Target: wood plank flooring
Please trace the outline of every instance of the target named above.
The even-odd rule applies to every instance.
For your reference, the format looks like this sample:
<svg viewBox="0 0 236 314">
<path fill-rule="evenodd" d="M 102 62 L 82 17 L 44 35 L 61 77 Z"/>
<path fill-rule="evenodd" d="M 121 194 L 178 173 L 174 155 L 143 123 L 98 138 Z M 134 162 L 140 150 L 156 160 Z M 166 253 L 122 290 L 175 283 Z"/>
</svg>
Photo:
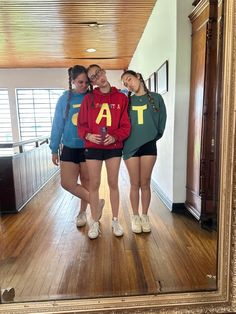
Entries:
<svg viewBox="0 0 236 314">
<path fill-rule="evenodd" d="M 14 301 L 44 300 L 66 298 L 77 298 L 166 293 L 166 292 L 211 290 L 216 288 L 216 271 L 217 233 L 201 229 L 199 224 L 192 216 L 172 213 L 161 203 L 157 196 L 153 192 L 150 210 L 150 218 L 152 226 L 152 233 L 136 235 L 132 233 L 130 226 L 131 210 L 129 200 L 129 189 L 127 171 L 122 164 L 120 175 L 120 220 L 125 232 L 123 237 L 117 238 L 112 234 L 111 225 L 111 211 L 109 201 L 109 193 L 106 181 L 105 171 L 103 171 L 100 195 L 105 198 L 106 203 L 101 221 L 101 236 L 94 241 L 87 238 L 88 226 L 77 229 L 75 223 L 80 201 L 74 197 L 60 187 L 59 175 L 55 176 L 26 206 L 22 211 L 15 215 L 5 215 L 0 217 L 0 234 L 1 238 L 0 247 L 0 289 L 14 287 L 16 295 Z M 90 218 L 90 209 L 87 214 Z"/>
</svg>

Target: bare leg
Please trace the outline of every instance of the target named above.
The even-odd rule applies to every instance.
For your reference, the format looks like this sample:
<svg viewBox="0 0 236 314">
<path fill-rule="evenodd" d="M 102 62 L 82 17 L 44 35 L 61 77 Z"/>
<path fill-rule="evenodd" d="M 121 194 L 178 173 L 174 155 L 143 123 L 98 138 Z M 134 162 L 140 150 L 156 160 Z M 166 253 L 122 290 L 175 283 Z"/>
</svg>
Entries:
<svg viewBox="0 0 236 314">
<path fill-rule="evenodd" d="M 156 156 L 141 156 L 140 159 L 140 176 L 141 192 L 142 212 L 142 214 L 146 215 L 150 204 L 151 196 L 150 184 L 151 176 L 154 165 L 156 161 Z"/>
<path fill-rule="evenodd" d="M 91 214 L 94 221 L 97 222 L 99 218 L 99 190 L 101 178 L 102 161 L 98 160 L 86 160 L 87 168 L 88 166 L 89 182 L 89 188 L 90 202 Z"/>
<path fill-rule="evenodd" d="M 138 157 L 132 157 L 125 161 L 125 163 L 129 174 L 130 180 L 130 186 L 131 184 L 130 191 L 130 199 L 133 212 L 134 215 L 138 215 L 139 203 L 139 199 L 140 179 L 140 158 Z"/>
<path fill-rule="evenodd" d="M 79 164 L 80 170 L 80 179 L 82 186 L 86 188 L 86 190 L 89 190 L 89 179 L 88 170 L 86 162 L 82 162 Z M 85 211 L 87 207 L 88 203 L 85 201 L 81 199 L 81 203 L 80 212 Z"/>
<path fill-rule="evenodd" d="M 61 176 L 61 184 L 64 189 L 68 191 L 72 194 L 78 197 L 82 200 L 87 203 L 89 203 L 89 193 L 87 189 L 83 186 L 77 182 L 80 174 L 80 169 L 79 165 L 72 162 L 66 162 L 62 161 L 60 162 Z"/>
<path fill-rule="evenodd" d="M 119 205 L 119 196 L 118 181 L 118 177 L 121 159 L 120 157 L 115 157 L 108 159 L 104 162 L 106 163 L 107 176 L 110 193 L 110 200 L 112 209 L 113 217 L 118 217 Z"/>
</svg>

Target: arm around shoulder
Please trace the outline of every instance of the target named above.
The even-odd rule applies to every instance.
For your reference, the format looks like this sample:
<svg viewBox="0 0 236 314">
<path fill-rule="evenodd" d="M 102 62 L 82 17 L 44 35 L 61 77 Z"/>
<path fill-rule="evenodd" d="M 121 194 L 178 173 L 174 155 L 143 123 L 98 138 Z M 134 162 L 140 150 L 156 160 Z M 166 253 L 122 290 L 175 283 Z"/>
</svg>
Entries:
<svg viewBox="0 0 236 314">
<path fill-rule="evenodd" d="M 118 141 L 121 142 L 125 140 L 129 135 L 131 130 L 131 126 L 130 119 L 128 113 L 128 97 L 123 94 L 122 96 L 123 106 L 120 119 L 119 127 L 117 130 L 113 131 L 111 135 Z"/>
<path fill-rule="evenodd" d="M 90 130 L 89 129 L 88 119 L 89 111 L 89 106 L 91 106 L 91 95 L 89 94 L 87 94 L 84 98 L 81 105 L 78 116 L 77 124 L 77 128 L 79 137 L 85 139 Z"/>
</svg>

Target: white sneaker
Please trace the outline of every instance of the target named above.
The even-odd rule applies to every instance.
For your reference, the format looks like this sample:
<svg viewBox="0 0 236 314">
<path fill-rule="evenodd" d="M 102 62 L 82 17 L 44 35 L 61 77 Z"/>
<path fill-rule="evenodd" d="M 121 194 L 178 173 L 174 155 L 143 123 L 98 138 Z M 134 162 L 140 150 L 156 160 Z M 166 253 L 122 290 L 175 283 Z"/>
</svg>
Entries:
<svg viewBox="0 0 236 314">
<path fill-rule="evenodd" d="M 88 237 L 91 239 L 96 239 L 98 236 L 100 232 L 99 223 L 100 222 L 93 222 L 88 232 Z"/>
<path fill-rule="evenodd" d="M 118 237 L 122 236 L 124 233 L 122 226 L 119 224 L 118 220 L 112 220 L 112 224 L 113 234 Z"/>
<path fill-rule="evenodd" d="M 142 228 L 140 216 L 138 215 L 134 215 L 132 218 L 132 225 L 131 227 L 133 232 L 136 233 L 140 233 L 142 232 Z"/>
<path fill-rule="evenodd" d="M 149 218 L 148 216 L 143 214 L 141 217 L 141 221 L 142 231 L 145 232 L 150 232 L 151 230 L 151 228 Z"/>
<path fill-rule="evenodd" d="M 83 211 L 79 213 L 77 217 L 76 223 L 77 227 L 81 227 L 85 226 L 87 221 L 86 213 L 87 212 Z"/>
</svg>

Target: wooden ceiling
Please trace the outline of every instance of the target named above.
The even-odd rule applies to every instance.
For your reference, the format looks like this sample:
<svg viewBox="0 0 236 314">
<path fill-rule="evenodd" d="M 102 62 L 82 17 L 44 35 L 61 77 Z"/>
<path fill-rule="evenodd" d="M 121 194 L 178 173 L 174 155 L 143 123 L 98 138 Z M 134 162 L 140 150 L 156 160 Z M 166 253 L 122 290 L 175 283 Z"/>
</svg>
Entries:
<svg viewBox="0 0 236 314">
<path fill-rule="evenodd" d="M 155 4 L 157 0 L 78 0 L 74 1 L 68 0 L 33 0 L 29 1 L 19 0 L 0 0 L 0 68 L 64 67 L 68 67 L 74 64 L 83 64 L 85 67 L 92 63 L 97 63 L 107 69 L 123 69 L 127 68 Z M 86 48 L 95 48 L 97 51 L 93 53 L 86 52 Z"/>
</svg>

